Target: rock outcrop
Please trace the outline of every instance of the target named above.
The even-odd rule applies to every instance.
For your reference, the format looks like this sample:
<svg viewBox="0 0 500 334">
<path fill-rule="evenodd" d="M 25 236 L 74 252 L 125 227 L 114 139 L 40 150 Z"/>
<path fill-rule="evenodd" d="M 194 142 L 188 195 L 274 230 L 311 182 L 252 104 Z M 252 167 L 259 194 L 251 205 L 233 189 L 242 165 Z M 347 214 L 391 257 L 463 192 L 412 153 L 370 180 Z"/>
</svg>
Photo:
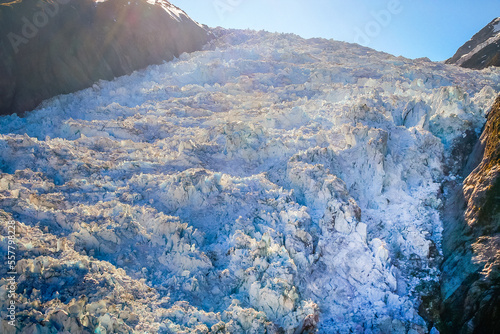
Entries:
<svg viewBox="0 0 500 334">
<path fill-rule="evenodd" d="M 488 119 L 481 137 L 474 149 L 468 163 L 469 169 L 473 169 L 463 182 L 463 191 L 448 202 L 448 209 L 445 213 L 445 227 L 444 242 L 445 260 L 443 269 L 441 318 L 443 322 L 442 333 L 500 333 L 500 95 L 489 114 Z"/>
<path fill-rule="evenodd" d="M 184 52 L 199 50 L 210 39 L 207 31 L 182 11 L 165 0 L 110 0 L 98 2 L 94 0 L 18 0 L 8 3 L 4 0 L 0 2 L 0 29 L 3 33 L 0 37 L 0 115 L 25 112 L 33 109 L 44 100 L 60 94 L 66 94 L 89 87 L 100 79 L 110 80 L 148 66 L 170 60 Z"/>
<path fill-rule="evenodd" d="M 500 66 L 500 17 L 494 20 L 476 34 L 467 42 L 463 46 L 459 48 L 454 56 L 446 61 L 447 64 L 456 64 L 465 68 L 482 69 L 491 66 Z"/>
</svg>

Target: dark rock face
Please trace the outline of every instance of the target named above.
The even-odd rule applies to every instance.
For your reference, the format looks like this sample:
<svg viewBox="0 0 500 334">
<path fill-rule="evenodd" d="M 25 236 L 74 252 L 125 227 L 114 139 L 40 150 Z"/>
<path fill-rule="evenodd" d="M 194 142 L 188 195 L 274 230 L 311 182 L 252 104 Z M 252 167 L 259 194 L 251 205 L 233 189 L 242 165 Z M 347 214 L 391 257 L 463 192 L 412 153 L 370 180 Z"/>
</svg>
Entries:
<svg viewBox="0 0 500 334">
<path fill-rule="evenodd" d="M 466 43 L 461 47 L 458 50 L 454 56 L 446 61 L 447 64 L 456 64 L 465 68 L 482 69 L 491 66 L 500 66 L 500 17 L 491 22 L 484 28 L 475 35 Z"/>
<path fill-rule="evenodd" d="M 489 114 L 484 131 L 471 156 L 469 163 L 473 170 L 464 181 L 462 191 L 448 202 L 449 211 L 445 213 L 445 230 L 443 246 L 445 253 L 441 291 L 443 303 L 441 309 L 442 333 L 500 333 L 500 95 Z"/>
<path fill-rule="evenodd" d="M 0 93 L 0 114 L 22 113 L 35 108 L 41 101 L 60 94 L 66 94 L 89 87 L 95 82 L 101 79 L 109 80 L 166 60 L 170 60 L 184 52 L 199 50 L 209 39 L 207 31 L 191 19 L 183 12 L 165 0 L 148 1 L 142 0 L 109 0 L 97 3 L 93 0 L 17 0 L 7 4 L 5 0 L 0 0 Z"/>
</svg>

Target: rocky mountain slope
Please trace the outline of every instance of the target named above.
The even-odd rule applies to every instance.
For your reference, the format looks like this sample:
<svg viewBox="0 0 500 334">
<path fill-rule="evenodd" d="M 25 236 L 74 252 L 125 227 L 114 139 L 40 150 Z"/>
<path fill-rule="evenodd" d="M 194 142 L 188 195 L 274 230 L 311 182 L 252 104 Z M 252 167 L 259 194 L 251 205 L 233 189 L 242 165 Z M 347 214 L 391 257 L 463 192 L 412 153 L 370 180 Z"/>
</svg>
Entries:
<svg viewBox="0 0 500 334">
<path fill-rule="evenodd" d="M 207 31 L 191 19 L 182 11 L 165 0 L 148 1 L 142 0 L 110 0 L 97 2 L 93 0 L 35 0 L 7 1 L 3 0 L 0 4 L 0 31 L 2 31 L 0 42 L 0 114 L 22 113 L 35 107 L 44 100 L 60 94 L 71 93 L 91 86 L 100 79 L 110 80 L 148 66 L 178 57 L 181 53 L 199 50 L 208 40 Z"/>
<path fill-rule="evenodd" d="M 495 19 L 470 39 L 469 41 L 459 48 L 454 56 L 446 61 L 447 64 L 455 64 L 463 67 L 477 69 L 482 69 L 491 66 L 500 66 L 500 17 Z"/>
<path fill-rule="evenodd" d="M 463 183 L 463 192 L 459 192 L 451 203 L 455 213 L 448 216 L 448 223 L 453 226 L 445 236 L 445 262 L 443 268 L 443 309 L 444 333 L 500 333 L 500 327 L 500 95 L 489 114 L 485 128 L 469 160 L 469 166 L 476 166 Z"/>
<path fill-rule="evenodd" d="M 444 261 L 442 266 L 441 303 L 440 315 L 435 314 L 436 321 L 441 322 L 440 330 L 444 333 L 500 333 L 500 256 L 500 139 L 500 95 L 488 115 L 488 119 L 480 137 L 476 141 L 473 136 L 464 139 L 460 150 L 455 150 L 454 159 L 467 163 L 451 166 L 460 177 L 444 184 L 447 196 L 443 212 L 443 245 Z M 457 52 L 448 62 L 471 68 L 481 69 L 491 66 L 500 66 L 500 18 L 496 18 L 462 47 Z M 470 151 L 470 157 L 464 158 Z"/>
<path fill-rule="evenodd" d="M 395 57 L 356 45 L 320 39 L 305 40 L 295 35 L 220 29 L 214 31 L 216 37 L 201 51 L 182 55 L 176 60 L 106 82 L 100 82 L 83 91 L 54 98 L 23 118 L 11 115 L 0 118 L 0 156 L 1 256 L 8 254 L 9 226 L 16 225 L 16 297 L 12 299 L 17 307 L 16 330 L 20 333 L 70 332 L 247 333 L 345 333 L 349 332 L 427 333 L 433 329 L 433 317 L 422 310 L 422 303 L 439 283 L 442 255 L 441 184 L 456 177 L 446 170 L 457 144 L 469 135 L 478 136 L 500 88 L 500 71 L 494 68 L 479 72 L 433 62 Z M 1 299 L 2 333 L 12 330 L 6 318 L 9 299 Z M 10 290 L 7 266 L 0 267 L 0 290 Z"/>
</svg>

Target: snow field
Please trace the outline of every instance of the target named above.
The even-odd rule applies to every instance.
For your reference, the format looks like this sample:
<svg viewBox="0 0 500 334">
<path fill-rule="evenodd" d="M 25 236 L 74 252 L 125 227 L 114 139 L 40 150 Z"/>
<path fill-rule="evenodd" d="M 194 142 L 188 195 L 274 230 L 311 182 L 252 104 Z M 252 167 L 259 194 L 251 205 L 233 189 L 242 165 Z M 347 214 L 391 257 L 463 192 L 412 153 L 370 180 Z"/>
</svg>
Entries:
<svg viewBox="0 0 500 334">
<path fill-rule="evenodd" d="M 441 236 L 440 185 L 445 177 L 445 162 L 454 144 L 469 131 L 479 133 L 500 86 L 499 70 L 472 71 L 419 59 L 409 60 L 346 43 L 317 39 L 305 40 L 295 35 L 216 29 L 217 37 L 203 51 L 183 55 L 174 61 L 107 82 L 100 82 L 86 90 L 50 100 L 24 118 L 9 115 L 0 119 L 0 203 L 3 211 L 2 229 L 11 217 L 20 225 L 19 242 L 23 259 L 19 261 L 21 322 L 25 331 L 41 332 L 40 318 L 59 328 L 86 326 L 103 332 L 222 333 L 306 332 L 318 327 L 319 333 L 382 333 L 427 333 L 427 325 L 417 312 L 422 284 L 438 280 Z M 1 248 L 5 252 L 7 239 L 2 237 Z"/>
</svg>

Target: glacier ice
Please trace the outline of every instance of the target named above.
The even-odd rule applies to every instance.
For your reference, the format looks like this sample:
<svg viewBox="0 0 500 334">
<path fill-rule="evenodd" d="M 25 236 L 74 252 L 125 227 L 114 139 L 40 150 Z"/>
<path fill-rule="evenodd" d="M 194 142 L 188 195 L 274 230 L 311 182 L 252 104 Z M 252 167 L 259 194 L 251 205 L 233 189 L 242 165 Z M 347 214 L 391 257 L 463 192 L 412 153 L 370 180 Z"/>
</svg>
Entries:
<svg viewBox="0 0 500 334">
<path fill-rule="evenodd" d="M 305 40 L 292 34 L 216 29 L 217 37 L 202 50 L 110 82 L 100 81 L 87 90 L 53 98 L 22 119 L 14 115 L 0 118 L 0 159 L 1 251 L 6 253 L 8 220 L 17 221 L 19 254 L 18 323 L 20 332 L 41 333 L 54 328 L 70 332 L 253 333 L 304 332 L 427 333 L 427 324 L 418 313 L 420 285 L 440 279 L 436 263 L 441 244 L 440 186 L 446 174 L 445 164 L 453 146 L 468 131 L 479 132 L 500 85 L 499 69 L 473 71 L 422 59 L 412 60 L 393 56 L 356 45 L 320 39 Z M 6 279 L 2 279 L 0 289 L 6 290 Z M 10 329 L 4 320 L 2 333 Z"/>
</svg>

